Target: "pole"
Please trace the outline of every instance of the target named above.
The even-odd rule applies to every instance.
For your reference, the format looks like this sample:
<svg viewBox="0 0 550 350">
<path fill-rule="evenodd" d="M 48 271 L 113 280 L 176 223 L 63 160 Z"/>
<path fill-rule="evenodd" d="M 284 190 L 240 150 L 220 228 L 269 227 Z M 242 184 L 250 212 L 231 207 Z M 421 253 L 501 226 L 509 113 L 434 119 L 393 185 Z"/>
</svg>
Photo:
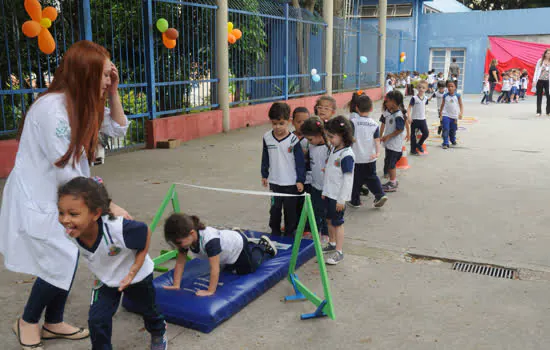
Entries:
<svg viewBox="0 0 550 350">
<path fill-rule="evenodd" d="M 228 21 L 228 5 L 227 0 L 217 0 L 216 23 L 215 37 L 216 39 L 216 72 L 218 80 L 218 99 L 219 107 L 222 111 L 223 121 L 223 131 L 227 133 L 230 129 L 229 93 L 229 64 L 228 39 L 227 41 L 228 31 L 227 25 Z"/>
<path fill-rule="evenodd" d="M 145 53 L 147 88 L 147 102 L 149 117 L 152 121 L 156 116 L 156 104 L 155 100 L 156 96 L 155 71 L 154 64 L 155 66 L 154 51 L 154 41 L 153 34 L 155 30 L 153 27 L 153 7 L 152 0 L 144 0 L 145 10 L 143 15 L 146 25 L 144 30 L 145 46 Z"/>
<path fill-rule="evenodd" d="M 79 7 L 80 25 L 81 23 L 80 30 L 80 40 L 88 40 L 93 41 L 92 35 L 91 12 L 90 4 L 90 0 L 84 0 L 81 2 L 79 2 Z"/>
<path fill-rule="evenodd" d="M 284 99 L 288 101 L 289 85 L 289 5 L 290 4 L 286 3 L 284 8 L 285 22 L 285 37 L 284 60 L 285 70 L 284 91 Z"/>
<path fill-rule="evenodd" d="M 324 0 L 323 9 L 323 16 L 325 21 L 327 25 L 326 30 L 326 36 L 325 59 L 325 69 L 326 73 L 325 86 L 326 94 L 330 96 L 332 93 L 332 79 L 333 67 L 332 69 L 333 61 L 333 42 L 334 28 L 333 24 L 334 4 L 334 0 Z"/>
<path fill-rule="evenodd" d="M 386 32 L 387 10 L 387 0 L 379 0 L 379 61 L 379 72 L 380 86 L 384 89 L 385 80 L 385 76 L 386 44 Z"/>
<path fill-rule="evenodd" d="M 398 50 L 400 56 L 402 51 L 403 39 L 403 31 L 400 31 L 399 33 L 399 37 Z M 401 55 L 400 57 L 398 63 L 398 72 L 401 72 Z"/>
</svg>

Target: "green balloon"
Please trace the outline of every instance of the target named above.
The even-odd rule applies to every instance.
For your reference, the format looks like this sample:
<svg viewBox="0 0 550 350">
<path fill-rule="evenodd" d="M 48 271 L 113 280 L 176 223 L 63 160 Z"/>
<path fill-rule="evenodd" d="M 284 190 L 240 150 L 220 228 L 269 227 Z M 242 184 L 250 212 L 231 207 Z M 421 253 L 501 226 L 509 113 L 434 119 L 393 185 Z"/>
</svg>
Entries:
<svg viewBox="0 0 550 350">
<path fill-rule="evenodd" d="M 162 33 L 166 32 L 168 29 L 169 25 L 167 20 L 163 18 L 161 18 L 156 22 L 156 26 L 158 30 Z"/>
<path fill-rule="evenodd" d="M 347 74 L 345 74 L 343 75 L 344 79 L 347 79 L 348 75 L 347 77 Z"/>
</svg>

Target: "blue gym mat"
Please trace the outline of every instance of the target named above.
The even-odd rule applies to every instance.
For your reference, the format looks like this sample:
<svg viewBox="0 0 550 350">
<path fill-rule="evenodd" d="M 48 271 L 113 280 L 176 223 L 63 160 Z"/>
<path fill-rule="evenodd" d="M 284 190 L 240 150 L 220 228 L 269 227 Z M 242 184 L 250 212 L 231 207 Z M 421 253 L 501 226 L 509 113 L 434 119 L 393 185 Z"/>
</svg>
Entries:
<svg viewBox="0 0 550 350">
<path fill-rule="evenodd" d="M 156 291 L 156 300 L 158 309 L 165 317 L 168 322 L 197 330 L 205 333 L 209 333 L 220 324 L 242 309 L 249 303 L 287 276 L 292 252 L 292 246 L 285 250 L 279 249 L 277 256 L 264 262 L 255 273 L 241 276 L 224 271 L 220 273 L 219 285 L 214 295 L 207 297 L 199 297 L 194 294 L 197 289 L 207 289 L 209 282 L 209 261 L 194 259 L 187 262 L 179 291 L 169 291 L 162 289 L 163 285 L 173 285 L 173 270 L 161 275 L 153 280 Z M 301 242 L 296 267 L 300 266 L 316 255 L 313 240 L 302 240 Z M 292 245 L 294 238 L 282 237 L 270 237 L 275 242 Z M 124 296 L 122 306 L 130 312 L 136 312 L 133 304 Z M 253 238 L 258 238 L 265 233 L 250 231 L 244 231 L 246 235 Z"/>
</svg>

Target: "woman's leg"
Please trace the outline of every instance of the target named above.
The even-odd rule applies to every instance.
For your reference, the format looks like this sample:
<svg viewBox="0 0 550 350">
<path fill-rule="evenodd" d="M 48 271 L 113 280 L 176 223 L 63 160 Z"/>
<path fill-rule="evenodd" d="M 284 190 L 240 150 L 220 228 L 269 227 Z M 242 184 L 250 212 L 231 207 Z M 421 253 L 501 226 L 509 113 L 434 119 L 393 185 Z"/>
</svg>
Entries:
<svg viewBox="0 0 550 350">
<path fill-rule="evenodd" d="M 540 80 L 538 80 L 536 86 L 537 106 L 537 114 L 541 114 L 543 112 L 541 112 L 543 88 L 543 82 Z"/>
<path fill-rule="evenodd" d="M 494 102 L 493 97 L 494 92 L 496 85 L 496 83 L 495 82 L 491 82 L 490 85 L 490 89 L 488 102 Z"/>
<path fill-rule="evenodd" d="M 43 311 L 58 294 L 65 291 L 54 286 L 38 277 L 33 286 L 19 324 L 20 330 L 20 338 L 22 343 L 31 345 L 39 343 L 41 339 L 40 332 L 39 322 L 41 318 Z"/>
<path fill-rule="evenodd" d="M 550 114 L 550 98 L 549 85 L 549 81 L 547 80 L 545 81 L 543 81 L 544 91 L 545 89 L 546 103 L 546 113 L 547 115 Z"/>
</svg>

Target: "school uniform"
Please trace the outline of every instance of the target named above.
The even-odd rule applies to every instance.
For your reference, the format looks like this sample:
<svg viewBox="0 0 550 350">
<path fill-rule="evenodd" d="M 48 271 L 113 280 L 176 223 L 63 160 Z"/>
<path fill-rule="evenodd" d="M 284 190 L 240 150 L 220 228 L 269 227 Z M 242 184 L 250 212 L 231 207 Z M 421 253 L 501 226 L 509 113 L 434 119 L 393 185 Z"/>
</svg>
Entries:
<svg viewBox="0 0 550 350">
<path fill-rule="evenodd" d="M 411 152 L 415 153 L 418 149 L 422 154 L 423 150 L 422 146 L 429 135 L 429 131 L 426 119 L 426 106 L 428 103 L 428 97 L 424 95 L 421 99 L 419 96 L 413 96 L 410 101 L 412 123 L 411 124 L 411 135 L 410 139 L 411 147 Z M 417 143 L 416 134 L 417 129 L 423 134 Z"/>
<path fill-rule="evenodd" d="M 299 144 L 302 149 L 304 155 L 305 165 L 305 173 L 304 192 L 311 194 L 311 168 L 309 162 L 309 157 L 307 157 L 309 141 L 306 137 L 301 137 L 303 138 L 299 138 Z M 297 204 L 297 217 L 299 222 L 302 211 L 305 199 L 305 197 L 298 197 Z M 310 231 L 309 222 L 306 221 L 305 231 Z"/>
<path fill-rule="evenodd" d="M 482 105 L 484 103 L 488 104 L 490 102 L 488 102 L 490 91 L 490 83 L 488 80 L 484 80 L 486 81 L 483 81 L 483 86 L 482 90 L 483 94 L 483 97 L 481 101 Z"/>
<path fill-rule="evenodd" d="M 414 95 L 414 88 L 411 82 L 411 78 L 409 75 L 406 79 L 406 91 L 408 96 Z"/>
<path fill-rule="evenodd" d="M 355 157 L 354 177 L 351 198 L 351 204 L 357 206 L 361 204 L 360 200 L 361 188 L 365 183 L 369 191 L 373 193 L 376 199 L 382 198 L 385 194 L 382 188 L 381 182 L 376 173 L 376 164 L 377 158 L 372 159 L 371 157 L 376 154 L 376 144 L 375 140 L 380 138 L 379 124 L 370 117 L 359 117 L 352 119 L 352 124 L 354 128 L 354 135 L 356 142 L 351 146 Z"/>
<path fill-rule="evenodd" d="M 522 76 L 520 79 L 520 87 L 519 92 L 520 98 L 524 99 L 525 97 L 526 92 L 528 88 L 528 76 Z"/>
<path fill-rule="evenodd" d="M 273 131 L 269 131 L 263 135 L 263 148 L 261 170 L 262 178 L 267 178 L 270 186 L 270 190 L 277 193 L 298 194 L 296 183 L 305 183 L 305 164 L 304 155 L 298 137 L 290 132 L 285 138 L 278 140 L 274 135 Z M 298 220 L 296 211 L 298 202 L 297 197 L 273 197 L 272 202 L 269 225 L 273 235 L 281 235 L 281 222 L 282 210 L 284 210 L 285 231 L 287 235 L 294 235 L 297 226 Z"/>
<path fill-rule="evenodd" d="M 387 79 L 386 82 L 385 90 L 385 94 L 389 93 L 389 92 L 393 91 L 392 79 L 391 81 L 391 79 Z"/>
<path fill-rule="evenodd" d="M 429 74 L 427 80 L 428 84 L 428 88 L 431 90 L 435 89 L 434 88 L 434 83 L 436 78 L 435 74 Z"/>
<path fill-rule="evenodd" d="M 384 142 L 385 152 L 385 163 L 384 167 L 389 170 L 395 169 L 397 163 L 402 156 L 402 151 L 403 141 L 405 137 L 404 128 L 405 130 L 405 120 L 401 110 L 398 110 L 393 113 L 389 112 L 384 116 L 383 121 L 385 124 L 384 136 L 391 134 L 397 130 L 401 130 L 401 133 Z"/>
<path fill-rule="evenodd" d="M 72 162 L 61 169 L 53 164 L 67 152 L 71 138 L 71 131 L 66 106 L 65 93 L 49 93 L 37 99 L 30 108 L 26 116 L 14 167 L 5 184 L 0 212 L 0 226 L 2 230 L 0 237 L 0 252 L 4 258 L 4 265 L 8 270 L 37 276 L 23 316 L 26 322 L 38 323 L 46 306 L 46 323 L 58 323 L 63 321 L 64 305 L 75 274 L 78 260 L 78 249 L 66 236 L 64 228 L 58 221 L 57 192 L 58 187 L 78 176 L 90 177 L 90 167 L 85 153 L 73 166 Z M 109 109 L 105 107 L 104 120 L 99 132 L 115 137 L 125 136 L 128 125 L 122 127 L 111 118 Z"/>
<path fill-rule="evenodd" d="M 385 110 L 384 110 L 381 115 L 380 120 L 379 118 L 379 123 L 385 125 L 386 118 L 392 115 L 391 114 L 389 111 Z M 386 163 L 384 162 L 383 172 L 385 176 L 386 175 L 388 174 L 388 169 Z"/>
<path fill-rule="evenodd" d="M 318 230 L 322 235 L 328 235 L 328 229 L 326 221 L 326 211 L 325 204 L 322 198 L 322 195 L 324 180 L 325 169 L 328 158 L 330 154 L 330 148 L 326 145 L 316 145 L 308 144 L 308 156 L 311 169 L 311 176 L 312 180 L 311 187 L 311 198 Z"/>
<path fill-rule="evenodd" d="M 456 133 L 458 126 L 458 119 L 460 112 L 460 106 L 459 101 L 461 97 L 460 93 L 455 92 L 454 94 L 446 93 L 444 97 L 445 104 L 443 110 L 442 115 L 443 133 L 442 131 L 443 142 L 443 146 L 449 146 L 449 138 L 453 145 L 456 144 Z"/>
<path fill-rule="evenodd" d="M 80 251 L 82 257 L 87 263 L 89 269 L 95 276 L 96 280 L 93 287 L 91 303 L 88 320 L 92 345 L 92 349 L 112 349 L 111 341 L 112 331 L 112 319 L 118 308 L 122 294 L 118 290 L 120 283 L 127 275 L 135 261 L 136 253 L 146 248 L 148 232 L 148 228 L 146 224 L 118 217 L 111 221 L 108 216 L 103 216 L 98 221 L 98 238 L 91 248 L 83 243 L 79 238 L 73 239 Z M 131 283 L 124 291 L 125 296 L 134 302 L 139 308 L 138 312 L 143 316 L 146 330 L 153 336 L 164 336 L 166 326 L 163 316 L 157 311 L 155 301 L 155 289 L 153 285 L 153 276 L 154 264 L 148 254 L 143 264 Z"/>
<path fill-rule="evenodd" d="M 341 226 L 344 222 L 344 214 L 345 208 L 340 212 L 336 212 L 336 203 L 345 205 L 347 201 L 351 200 L 351 195 L 353 184 L 353 178 L 355 158 L 354 153 L 351 147 L 345 147 L 338 150 L 332 148 L 326 164 L 323 189 L 322 195 L 325 196 L 325 204 L 327 212 L 327 219 L 330 219 L 333 226 Z"/>
<path fill-rule="evenodd" d="M 509 102 L 510 100 L 510 92 L 512 87 L 512 83 L 511 79 L 503 79 L 502 84 L 501 94 L 497 100 L 497 104 L 498 103 L 502 100 L 506 101 L 504 102 Z"/>
<path fill-rule="evenodd" d="M 191 246 L 189 250 L 181 248 L 178 251 L 185 254 L 190 253 L 195 258 L 206 260 L 215 256 L 219 256 L 221 266 L 228 270 L 241 275 L 255 272 L 260 265 L 265 261 L 267 254 L 264 246 L 250 242 L 244 234 L 230 230 L 221 230 L 211 227 L 207 227 L 203 230 L 197 231 L 198 237 L 197 243 Z"/>
<path fill-rule="evenodd" d="M 520 84 L 519 81 L 520 80 L 512 79 L 512 85 L 510 94 L 511 96 L 518 95 L 519 91 Z"/>
</svg>

